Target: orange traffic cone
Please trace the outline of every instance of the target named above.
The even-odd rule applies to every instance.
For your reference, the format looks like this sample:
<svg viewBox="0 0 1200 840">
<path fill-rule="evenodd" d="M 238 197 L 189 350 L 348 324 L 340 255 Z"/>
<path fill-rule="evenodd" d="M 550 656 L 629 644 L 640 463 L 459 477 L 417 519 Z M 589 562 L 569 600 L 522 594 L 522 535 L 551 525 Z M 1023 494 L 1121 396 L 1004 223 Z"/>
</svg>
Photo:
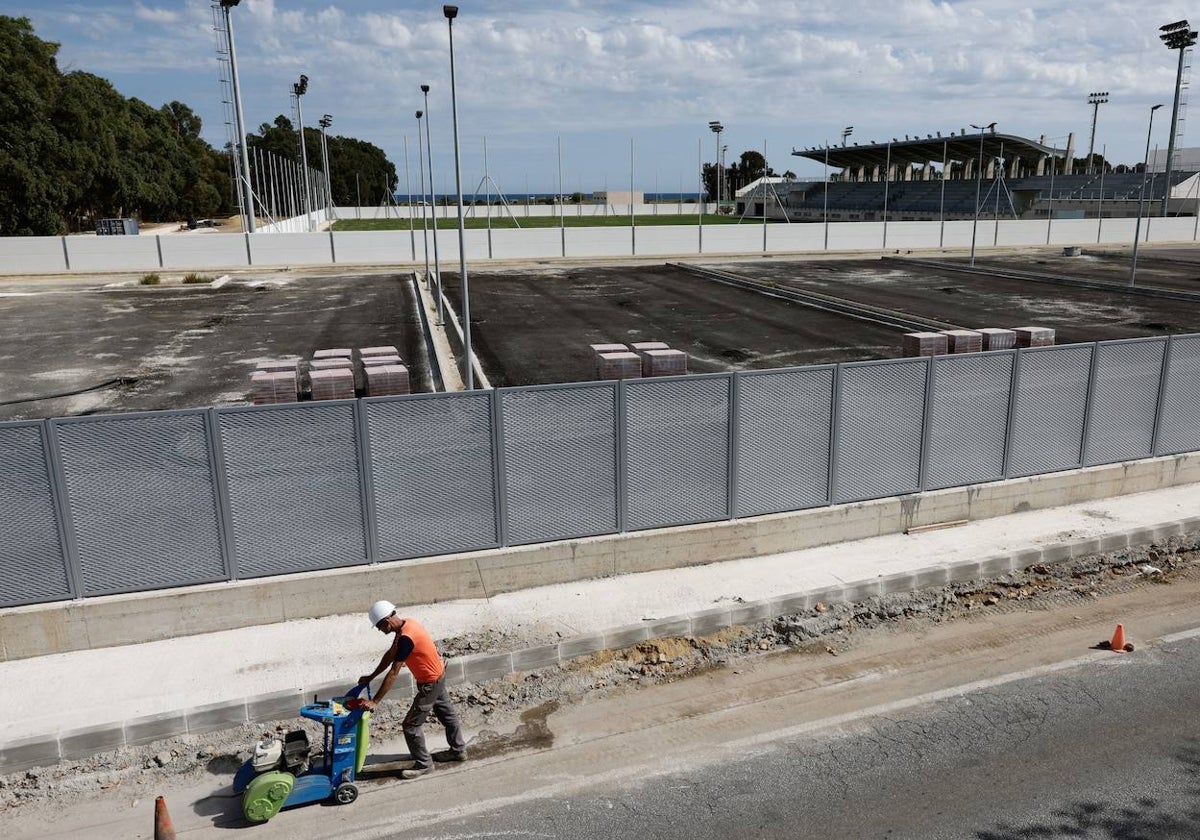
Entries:
<svg viewBox="0 0 1200 840">
<path fill-rule="evenodd" d="M 176 833 L 172 822 L 166 807 L 164 796 L 158 796 L 155 801 L 154 840 L 176 840 Z"/>
<path fill-rule="evenodd" d="M 1099 643 L 1098 647 L 1105 649 L 1109 649 L 1118 652 L 1132 652 L 1134 649 L 1134 644 L 1126 642 L 1123 624 L 1119 623 L 1111 640 L 1104 640 Z"/>
</svg>

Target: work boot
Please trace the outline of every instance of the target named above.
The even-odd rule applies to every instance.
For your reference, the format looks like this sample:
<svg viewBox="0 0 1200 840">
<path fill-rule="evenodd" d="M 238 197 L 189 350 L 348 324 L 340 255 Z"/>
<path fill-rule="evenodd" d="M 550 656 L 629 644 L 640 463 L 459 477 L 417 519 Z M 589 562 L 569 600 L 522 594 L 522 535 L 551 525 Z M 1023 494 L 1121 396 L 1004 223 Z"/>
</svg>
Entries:
<svg viewBox="0 0 1200 840">
<path fill-rule="evenodd" d="M 400 774 L 402 779 L 409 780 L 418 778 L 428 773 L 433 768 L 430 766 L 423 766 L 414 765 L 413 767 L 402 770 Z"/>
<path fill-rule="evenodd" d="M 433 761 L 441 763 L 456 762 L 463 762 L 467 760 L 467 753 L 465 749 L 461 750 L 447 749 L 432 754 Z"/>
</svg>

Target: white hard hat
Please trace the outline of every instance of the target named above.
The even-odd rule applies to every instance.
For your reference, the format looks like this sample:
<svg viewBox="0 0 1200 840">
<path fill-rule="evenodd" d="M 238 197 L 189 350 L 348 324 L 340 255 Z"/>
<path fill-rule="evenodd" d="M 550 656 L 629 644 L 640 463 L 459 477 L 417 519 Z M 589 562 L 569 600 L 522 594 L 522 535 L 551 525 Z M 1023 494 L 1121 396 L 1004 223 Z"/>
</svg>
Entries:
<svg viewBox="0 0 1200 840">
<path fill-rule="evenodd" d="M 384 600 L 376 601 L 370 608 L 368 615 L 372 625 L 377 625 L 381 620 L 390 616 L 396 611 L 395 605 L 388 601 Z"/>
</svg>

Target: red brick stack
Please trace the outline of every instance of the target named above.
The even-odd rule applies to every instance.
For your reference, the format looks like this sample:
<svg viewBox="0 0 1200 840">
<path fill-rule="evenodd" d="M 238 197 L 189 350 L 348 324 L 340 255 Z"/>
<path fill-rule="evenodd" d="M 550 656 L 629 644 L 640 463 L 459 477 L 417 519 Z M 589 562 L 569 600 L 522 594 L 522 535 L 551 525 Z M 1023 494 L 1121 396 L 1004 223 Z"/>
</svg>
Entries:
<svg viewBox="0 0 1200 840">
<path fill-rule="evenodd" d="M 602 380 L 611 380 L 631 378 L 640 378 L 642 374 L 642 362 L 640 357 L 635 353 L 625 350 L 624 351 L 602 352 L 596 354 L 596 378 Z"/>
<path fill-rule="evenodd" d="M 642 375 L 648 377 L 669 376 L 686 374 L 688 357 L 683 351 L 668 349 L 648 349 L 642 355 Z"/>
<path fill-rule="evenodd" d="M 903 355 L 907 357 L 930 356 L 945 355 L 948 350 L 948 337 L 945 333 L 933 332 L 916 332 L 904 334 L 903 339 Z"/>
<path fill-rule="evenodd" d="M 1029 326 L 1015 328 L 1017 347 L 1032 347 L 1053 346 L 1055 342 L 1055 331 L 1051 328 Z"/>
<path fill-rule="evenodd" d="M 325 400 L 348 399 L 356 397 L 353 368 L 348 367 L 341 368 L 313 369 L 310 373 L 310 380 L 313 400 Z"/>
<path fill-rule="evenodd" d="M 336 369 L 353 369 L 353 364 L 352 360 L 348 358 L 337 357 L 315 358 L 309 362 L 310 371 Z"/>
<path fill-rule="evenodd" d="M 947 337 L 947 349 L 949 353 L 956 354 L 979 352 L 983 349 L 983 338 L 980 332 L 972 330 L 947 330 L 943 332 Z"/>
<path fill-rule="evenodd" d="M 1002 350 L 1011 349 L 1016 346 L 1016 333 L 1012 330 L 997 328 L 981 328 L 978 332 L 983 336 L 983 350 Z"/>
<path fill-rule="evenodd" d="M 251 397 L 254 404 L 271 404 L 293 402 L 297 401 L 297 379 L 295 371 L 272 371 L 260 370 L 253 373 L 251 377 Z"/>
<path fill-rule="evenodd" d="M 342 358 L 352 361 L 353 355 L 352 350 L 347 348 L 336 348 L 334 349 L 323 349 L 314 351 L 312 359 L 316 360 L 319 359 Z"/>
<path fill-rule="evenodd" d="M 364 389 L 367 396 L 380 396 L 406 394 L 410 393 L 410 379 L 408 370 L 403 364 L 373 364 L 364 367 Z"/>
</svg>

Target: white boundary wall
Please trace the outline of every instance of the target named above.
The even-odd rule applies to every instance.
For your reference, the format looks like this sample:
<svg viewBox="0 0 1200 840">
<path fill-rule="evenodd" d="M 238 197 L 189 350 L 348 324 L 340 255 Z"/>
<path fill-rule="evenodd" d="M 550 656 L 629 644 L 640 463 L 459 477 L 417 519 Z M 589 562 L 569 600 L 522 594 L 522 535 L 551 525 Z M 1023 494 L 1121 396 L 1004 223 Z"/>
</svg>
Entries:
<svg viewBox="0 0 1200 840">
<path fill-rule="evenodd" d="M 670 226 L 466 230 L 463 238 L 469 262 L 516 259 L 658 257 L 715 254 L 777 254 L 799 252 L 882 252 L 971 248 L 973 230 L 978 252 L 994 247 L 1131 245 L 1136 219 L 1026 221 L 981 219 L 976 227 L 972 221 L 926 222 L 850 222 L 799 224 L 684 225 Z M 257 266 L 424 265 L 426 237 L 421 230 L 342 232 L 285 232 L 304 223 L 303 218 L 282 221 L 273 235 L 223 234 L 114 236 L 0 237 L 0 275 L 247 268 Z M 1143 219 L 1141 233 L 1144 243 L 1188 243 L 1198 241 L 1196 217 Z M 456 270 L 459 257 L 457 230 L 436 231 L 440 259 L 446 270 Z M 428 231 L 431 264 L 434 232 Z"/>
</svg>

